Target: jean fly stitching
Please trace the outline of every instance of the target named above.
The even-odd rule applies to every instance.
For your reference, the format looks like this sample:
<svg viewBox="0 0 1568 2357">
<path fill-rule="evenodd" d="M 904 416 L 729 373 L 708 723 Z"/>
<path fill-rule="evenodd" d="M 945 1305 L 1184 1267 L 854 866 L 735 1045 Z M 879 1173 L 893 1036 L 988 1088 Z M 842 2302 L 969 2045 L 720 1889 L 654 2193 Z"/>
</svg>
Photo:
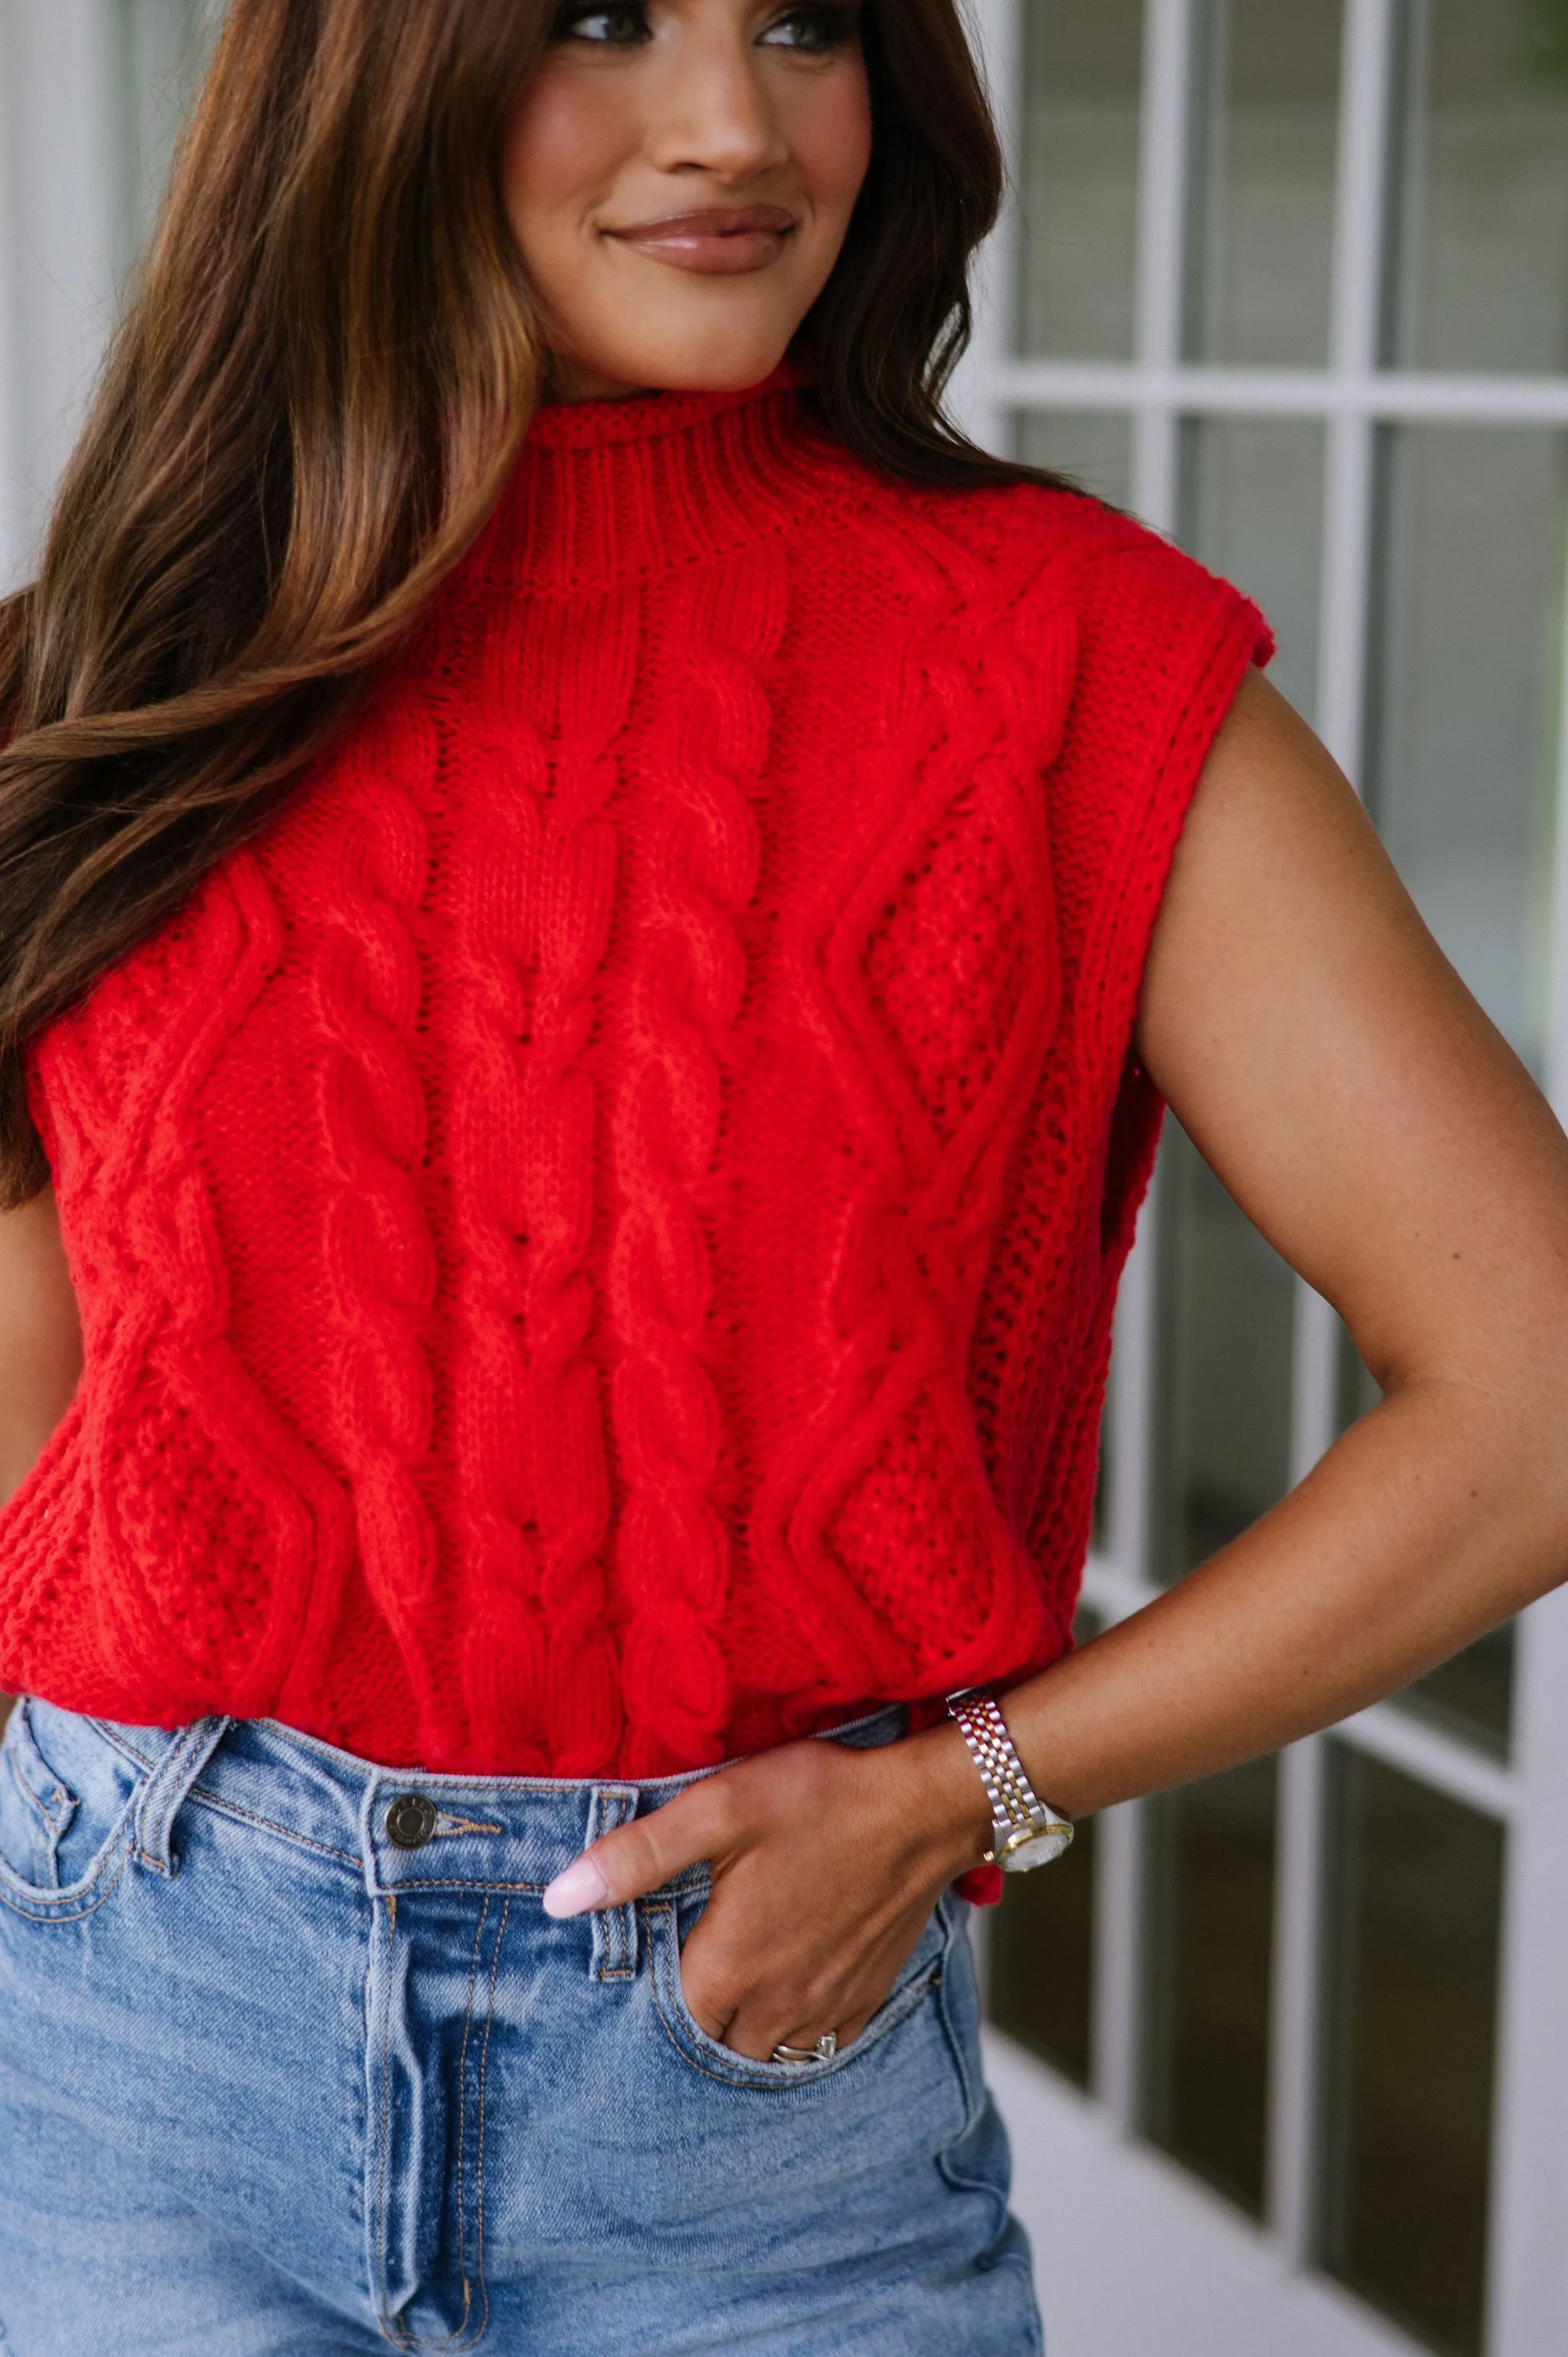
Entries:
<svg viewBox="0 0 1568 2357">
<path fill-rule="evenodd" d="M 463 2294 L 463 2320 L 452 2334 L 433 2338 L 410 2334 L 403 2325 L 389 2332 L 390 2319 L 381 2319 L 382 2335 L 404 2352 L 456 2352 L 475 2348 L 489 2329 L 489 2298 L 484 2269 L 484 2177 L 488 2060 L 500 1953 L 510 1913 L 510 1897 L 503 1901 L 492 1951 L 484 2034 L 481 2044 L 478 2073 L 473 2272 L 470 2276 L 463 2187 L 467 2165 L 467 2062 L 478 1954 L 490 1902 L 487 1897 L 477 1926 L 460 2056 L 456 2194 L 457 2240 Z M 383 2264 L 382 2296 L 386 2298 Z M 478 2293 L 477 2314 L 474 2294 Z"/>
<path fill-rule="evenodd" d="M 486 2145 L 486 2114 L 489 2053 L 500 1951 L 510 1915 L 510 1899 L 504 1900 L 492 1955 L 486 2027 L 480 2060 L 476 2210 L 476 2271 L 481 2300 L 480 2319 L 476 2341 L 489 2327 L 489 2298 L 485 2270 L 484 2173 Z"/>
<path fill-rule="evenodd" d="M 381 2110 L 378 2160 L 377 2233 L 377 2274 L 379 2293 L 383 2312 L 387 2302 L 386 2266 L 388 2186 L 391 2104 L 390 2063 L 390 2026 L 397 1900 L 394 1893 L 388 1898 L 386 1943 L 387 1984 L 381 2008 Z M 380 2323 L 383 2337 L 392 2340 L 384 2312 Z"/>
</svg>

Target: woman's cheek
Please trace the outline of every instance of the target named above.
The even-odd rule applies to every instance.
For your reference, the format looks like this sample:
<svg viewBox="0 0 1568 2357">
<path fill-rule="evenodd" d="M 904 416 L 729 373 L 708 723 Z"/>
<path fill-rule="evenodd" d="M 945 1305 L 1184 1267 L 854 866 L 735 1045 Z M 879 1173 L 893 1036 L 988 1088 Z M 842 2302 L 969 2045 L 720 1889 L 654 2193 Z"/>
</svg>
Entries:
<svg viewBox="0 0 1568 2357">
<path fill-rule="evenodd" d="M 502 159 L 503 193 L 512 232 L 526 258 L 536 244 L 559 242 L 569 225 L 578 222 L 613 179 L 625 147 L 617 119 L 619 112 L 607 76 L 587 89 L 575 80 L 544 71 L 536 79 L 508 135 Z"/>
<path fill-rule="evenodd" d="M 858 67 L 830 88 L 811 93 L 816 103 L 801 107 L 799 118 L 789 126 L 791 146 L 803 180 L 821 207 L 839 211 L 848 220 L 870 167 L 873 134 L 869 89 L 863 67 Z"/>
</svg>

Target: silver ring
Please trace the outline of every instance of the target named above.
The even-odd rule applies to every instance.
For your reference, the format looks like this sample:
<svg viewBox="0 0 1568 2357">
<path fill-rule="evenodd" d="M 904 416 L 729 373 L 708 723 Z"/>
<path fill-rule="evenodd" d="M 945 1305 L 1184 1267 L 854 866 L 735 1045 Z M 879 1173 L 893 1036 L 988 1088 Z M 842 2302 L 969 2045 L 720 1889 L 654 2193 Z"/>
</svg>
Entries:
<svg viewBox="0 0 1568 2357">
<path fill-rule="evenodd" d="M 798 2063 L 832 2060 L 836 2053 L 838 2043 L 835 2032 L 825 2032 L 810 2050 L 781 2043 L 775 2047 L 770 2059 L 775 2062 Z"/>
</svg>

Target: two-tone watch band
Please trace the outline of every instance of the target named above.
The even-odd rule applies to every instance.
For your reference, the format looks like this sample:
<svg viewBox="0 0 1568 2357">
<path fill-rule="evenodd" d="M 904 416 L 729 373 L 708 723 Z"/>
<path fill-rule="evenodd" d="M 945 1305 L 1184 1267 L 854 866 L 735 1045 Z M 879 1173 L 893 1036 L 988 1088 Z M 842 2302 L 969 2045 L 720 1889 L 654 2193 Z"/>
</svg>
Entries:
<svg viewBox="0 0 1568 2357">
<path fill-rule="evenodd" d="M 1010 1867 L 1045 1863 L 1059 1856 L 1073 1839 L 1073 1825 L 1036 1794 L 1004 1723 L 993 1695 L 985 1688 L 961 1690 L 948 1698 L 947 1708 L 961 1730 L 991 1803 L 994 1843 L 985 1861 Z"/>
</svg>

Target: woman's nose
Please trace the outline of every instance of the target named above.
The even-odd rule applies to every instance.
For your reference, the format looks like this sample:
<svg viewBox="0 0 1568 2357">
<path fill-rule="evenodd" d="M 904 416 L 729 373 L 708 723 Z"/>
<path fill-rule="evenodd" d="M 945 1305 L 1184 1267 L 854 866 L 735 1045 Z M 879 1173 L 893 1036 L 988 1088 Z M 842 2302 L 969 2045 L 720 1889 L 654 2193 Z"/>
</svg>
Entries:
<svg viewBox="0 0 1568 2357">
<path fill-rule="evenodd" d="M 730 181 L 744 180 L 785 159 L 789 150 L 746 35 L 732 28 L 694 34 L 681 45 L 658 83 L 657 116 L 649 143 L 651 161 L 661 170 L 701 169 Z"/>
</svg>

